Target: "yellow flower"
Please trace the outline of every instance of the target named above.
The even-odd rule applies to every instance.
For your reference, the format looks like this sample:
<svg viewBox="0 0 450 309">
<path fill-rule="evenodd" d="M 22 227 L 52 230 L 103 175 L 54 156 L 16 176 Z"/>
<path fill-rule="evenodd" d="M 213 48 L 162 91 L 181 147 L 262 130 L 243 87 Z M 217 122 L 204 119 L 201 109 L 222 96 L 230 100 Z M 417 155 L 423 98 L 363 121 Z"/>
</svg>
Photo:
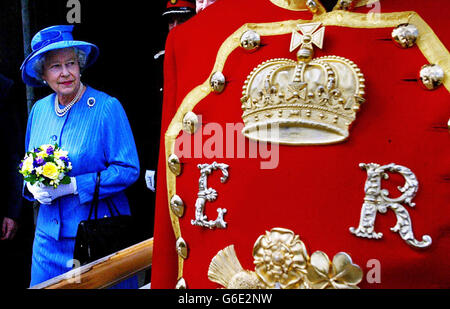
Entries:
<svg viewBox="0 0 450 309">
<path fill-rule="evenodd" d="M 43 166 L 43 170 L 42 174 L 46 177 L 52 179 L 57 179 L 59 175 L 59 172 L 57 167 L 54 163 L 48 162 Z"/>
</svg>

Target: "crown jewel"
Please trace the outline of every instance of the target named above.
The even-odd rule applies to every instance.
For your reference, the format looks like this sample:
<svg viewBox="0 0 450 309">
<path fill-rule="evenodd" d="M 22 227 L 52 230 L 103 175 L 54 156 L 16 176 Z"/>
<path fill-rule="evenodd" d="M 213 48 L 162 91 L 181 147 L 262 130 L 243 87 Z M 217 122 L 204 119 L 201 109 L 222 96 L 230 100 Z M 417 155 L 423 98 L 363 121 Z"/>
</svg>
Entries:
<svg viewBox="0 0 450 309">
<path fill-rule="evenodd" d="M 272 59 L 264 62 L 254 68 L 245 81 L 241 100 L 243 112 L 242 116 L 244 123 L 243 134 L 248 138 L 261 141 L 295 145 L 320 144 L 329 144 L 343 141 L 348 137 L 350 124 L 354 121 L 360 105 L 364 100 L 364 78 L 358 67 L 351 61 L 345 58 L 336 56 L 327 56 L 313 59 L 313 44 L 321 49 L 325 28 L 319 28 L 320 23 L 297 25 L 302 34 L 293 31 L 290 48 L 290 52 L 300 46 L 297 56 L 297 61 L 281 58 Z"/>
</svg>

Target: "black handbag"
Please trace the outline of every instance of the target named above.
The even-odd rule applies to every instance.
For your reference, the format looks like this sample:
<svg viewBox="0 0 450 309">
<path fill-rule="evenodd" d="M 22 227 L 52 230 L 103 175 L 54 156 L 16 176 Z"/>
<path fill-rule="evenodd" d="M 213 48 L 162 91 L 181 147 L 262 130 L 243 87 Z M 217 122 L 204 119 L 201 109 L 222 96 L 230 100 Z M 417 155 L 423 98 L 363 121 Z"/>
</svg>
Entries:
<svg viewBox="0 0 450 309">
<path fill-rule="evenodd" d="M 74 264 L 74 266 L 81 266 L 121 250 L 137 243 L 139 238 L 137 230 L 132 217 L 128 215 L 121 215 L 115 205 L 109 198 L 105 199 L 111 216 L 110 217 L 98 218 L 99 191 L 100 181 L 100 172 L 97 173 L 96 183 L 93 200 L 91 204 L 89 215 L 87 219 L 79 223 L 75 240 L 75 245 L 73 259 L 79 263 L 78 265 Z M 91 219 L 92 213 L 94 213 L 94 218 Z M 116 214 L 114 214 L 113 209 L 115 210 Z"/>
</svg>

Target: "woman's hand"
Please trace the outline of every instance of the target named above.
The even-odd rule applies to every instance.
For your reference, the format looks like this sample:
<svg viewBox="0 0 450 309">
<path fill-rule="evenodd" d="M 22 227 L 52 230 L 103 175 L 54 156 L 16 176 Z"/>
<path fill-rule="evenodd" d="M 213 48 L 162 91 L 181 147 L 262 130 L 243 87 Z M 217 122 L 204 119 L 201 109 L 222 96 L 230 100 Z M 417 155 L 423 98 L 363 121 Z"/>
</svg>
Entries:
<svg viewBox="0 0 450 309">
<path fill-rule="evenodd" d="M 30 192 L 39 203 L 44 204 L 50 204 L 56 199 L 62 196 L 72 194 L 76 194 L 77 190 L 76 189 L 76 181 L 75 177 L 71 177 L 71 183 L 67 184 L 61 184 L 56 188 L 45 186 L 41 186 L 37 184 L 33 185 L 27 182 L 27 187 Z"/>
</svg>

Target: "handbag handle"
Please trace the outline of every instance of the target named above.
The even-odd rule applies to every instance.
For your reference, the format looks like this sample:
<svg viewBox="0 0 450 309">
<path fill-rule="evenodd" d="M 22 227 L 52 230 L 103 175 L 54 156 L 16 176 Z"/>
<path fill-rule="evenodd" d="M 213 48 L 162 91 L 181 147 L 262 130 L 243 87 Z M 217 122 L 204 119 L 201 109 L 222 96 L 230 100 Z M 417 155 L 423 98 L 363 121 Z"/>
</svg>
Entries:
<svg viewBox="0 0 450 309">
<path fill-rule="evenodd" d="M 100 172 L 97 172 L 95 187 L 93 198 L 90 209 L 89 213 L 88 220 L 91 220 L 92 213 L 94 209 L 95 219 L 96 221 L 98 217 L 99 192 L 100 182 Z M 117 215 L 121 215 L 117 208 L 112 201 L 108 198 L 107 197 L 106 202 L 107 206 L 112 217 L 113 216 L 114 216 L 110 203 L 111 203 L 113 207 L 117 214 Z"/>
</svg>

